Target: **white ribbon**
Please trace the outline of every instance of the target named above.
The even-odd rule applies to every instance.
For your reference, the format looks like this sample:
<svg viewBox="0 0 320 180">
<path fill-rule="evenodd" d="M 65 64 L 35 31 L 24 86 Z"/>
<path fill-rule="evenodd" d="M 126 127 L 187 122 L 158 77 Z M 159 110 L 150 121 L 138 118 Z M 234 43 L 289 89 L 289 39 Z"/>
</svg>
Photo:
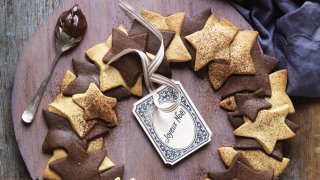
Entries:
<svg viewBox="0 0 320 180">
<path fill-rule="evenodd" d="M 180 95 L 180 91 L 176 84 L 171 80 L 161 75 L 155 73 L 155 72 L 161 63 L 164 57 L 164 51 L 163 38 L 161 32 L 152 25 L 144 18 L 132 7 L 126 2 L 122 0 L 119 0 L 119 4 L 122 9 L 147 28 L 160 40 L 161 44 L 159 49 L 153 61 L 150 62 L 149 59 L 145 53 L 139 50 L 133 49 L 126 49 L 112 58 L 107 64 L 107 66 L 109 65 L 123 56 L 129 53 L 137 53 L 140 57 L 142 64 L 145 83 L 149 93 L 153 93 L 154 100 L 155 106 L 165 112 L 171 112 L 175 110 L 180 104 L 181 99 Z M 156 83 L 173 88 L 176 92 L 178 97 L 174 103 L 167 107 L 160 105 L 158 101 L 158 94 L 154 92 L 155 88 L 154 82 Z"/>
</svg>

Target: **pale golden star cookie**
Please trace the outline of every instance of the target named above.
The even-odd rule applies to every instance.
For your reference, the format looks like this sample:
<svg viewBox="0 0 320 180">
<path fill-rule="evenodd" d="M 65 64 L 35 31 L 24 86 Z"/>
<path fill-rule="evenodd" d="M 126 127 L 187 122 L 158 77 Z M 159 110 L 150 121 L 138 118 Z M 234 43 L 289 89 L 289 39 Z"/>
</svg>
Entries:
<svg viewBox="0 0 320 180">
<path fill-rule="evenodd" d="M 285 104 L 289 105 L 289 114 L 291 114 L 295 112 L 294 106 L 293 105 L 289 97 L 286 92 L 287 80 L 288 76 L 287 71 L 285 68 L 284 70 L 280 70 L 273 73 L 269 75 L 270 84 L 272 93 L 271 98 L 265 98 L 265 100 L 272 104 L 272 109 L 282 106 Z"/>
<path fill-rule="evenodd" d="M 230 64 L 222 63 L 213 63 L 209 65 L 209 69 L 208 73 L 209 75 L 209 79 L 215 90 L 219 89 L 229 76 L 233 74 L 255 74 L 256 72 L 251 55 L 251 51 L 256 41 L 258 33 L 257 31 L 245 30 L 243 31 L 239 31 L 230 45 Z"/>
<path fill-rule="evenodd" d="M 229 96 L 231 97 L 226 98 L 220 102 L 220 106 L 225 109 L 230 111 L 234 111 L 237 107 L 237 106 L 234 96 Z"/>
<path fill-rule="evenodd" d="M 180 36 L 182 26 L 184 22 L 186 15 L 186 13 L 182 12 L 176 13 L 166 17 L 163 16 L 154 12 L 146 10 L 142 10 L 141 15 L 146 19 L 154 26 L 158 29 L 161 30 L 175 31 L 175 36 L 166 50 L 165 54 L 168 61 L 171 62 L 182 62 L 191 60 L 191 56 L 188 51 L 183 42 Z"/>
<path fill-rule="evenodd" d="M 250 121 L 245 115 L 244 118 L 245 123 L 235 130 L 234 134 L 238 136 L 248 137 L 256 139 L 263 147 L 268 154 L 272 153 L 277 141 L 282 140 L 288 139 L 294 137 L 295 135 L 285 123 L 285 120 L 289 110 L 289 105 L 286 104 L 282 106 L 274 109 L 266 110 L 261 110 L 258 114 L 255 122 Z"/>
<path fill-rule="evenodd" d="M 83 117 L 83 112 L 82 108 L 75 103 L 72 99 L 72 97 L 63 96 L 62 91 L 60 91 L 60 94 L 55 98 L 53 102 L 48 105 L 48 111 L 57 114 L 68 119 L 70 122 L 76 134 L 80 136 L 81 138 L 85 136 L 95 124 L 96 122 L 95 120 L 89 121 L 87 122 Z M 76 77 L 72 72 L 68 70 L 65 74 L 63 80 L 61 84 L 61 89 L 62 90 L 68 86 Z"/>
<path fill-rule="evenodd" d="M 270 169 L 274 170 L 274 176 L 278 176 L 285 170 L 288 165 L 290 160 L 287 158 L 283 158 L 282 161 L 278 161 L 275 159 L 269 156 L 263 152 L 259 150 L 255 150 L 237 151 L 235 150 L 231 147 L 222 147 L 217 149 L 223 162 L 229 167 L 233 159 L 236 155 L 237 153 L 241 152 L 243 155 L 249 162 L 253 169 L 257 170 L 258 171 L 266 171 Z"/>
<path fill-rule="evenodd" d="M 139 77 L 136 83 L 133 87 L 130 88 L 126 83 L 118 70 L 112 66 L 111 65 L 107 67 L 103 60 L 104 55 L 111 49 L 112 45 L 112 36 L 110 35 L 105 43 L 102 43 L 94 46 L 87 50 L 86 53 L 87 57 L 99 67 L 100 71 L 100 90 L 103 92 L 119 86 L 122 86 L 128 89 L 128 91 L 132 94 L 140 97 L 143 95 L 142 82 L 142 77 Z M 126 30 L 122 25 L 117 28 L 126 34 L 127 34 Z"/>
<path fill-rule="evenodd" d="M 83 117 L 87 120 L 96 119 L 100 119 L 105 121 L 108 125 L 113 126 L 117 124 L 117 116 L 113 108 L 116 104 L 117 103 L 117 99 L 110 97 L 104 95 L 100 90 L 94 83 L 90 83 L 88 90 L 85 93 L 81 94 L 76 94 L 72 96 L 73 101 L 77 103 L 78 105 L 84 109 L 84 112 Z"/>
<path fill-rule="evenodd" d="M 228 64 L 230 60 L 230 50 L 229 46 L 238 32 L 238 28 L 230 22 L 223 18 L 217 19 L 215 16 L 211 15 L 207 21 L 205 26 L 203 29 L 185 37 L 191 44 L 196 50 L 195 64 L 194 71 L 198 71 L 208 64 L 208 63 L 212 61 L 216 61 L 223 62 Z"/>
</svg>

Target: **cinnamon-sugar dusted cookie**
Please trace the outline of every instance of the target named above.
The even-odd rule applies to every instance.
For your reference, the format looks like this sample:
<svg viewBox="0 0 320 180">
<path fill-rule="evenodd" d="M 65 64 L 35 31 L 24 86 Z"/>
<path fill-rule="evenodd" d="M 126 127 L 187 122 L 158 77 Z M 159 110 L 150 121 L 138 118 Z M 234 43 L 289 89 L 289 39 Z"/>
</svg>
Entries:
<svg viewBox="0 0 320 180">
<path fill-rule="evenodd" d="M 185 45 L 191 56 L 191 57 L 190 65 L 193 71 L 195 64 L 196 51 L 192 46 L 185 38 L 185 36 L 195 33 L 197 31 L 199 31 L 204 28 L 205 25 L 208 19 L 211 15 L 211 8 L 209 8 L 202 11 L 191 17 L 187 17 L 184 24 L 183 25 L 181 33 L 181 37 Z M 205 67 L 198 71 L 196 71 L 196 73 L 199 77 L 204 78 L 207 73 L 207 67 Z"/>
<path fill-rule="evenodd" d="M 96 122 L 95 120 L 89 121 L 87 122 L 83 117 L 83 109 L 75 103 L 72 99 L 72 97 L 64 96 L 61 90 L 61 92 L 54 100 L 53 102 L 48 105 L 48 111 L 57 114 L 69 120 L 71 124 L 73 129 L 76 133 L 76 134 L 82 138 L 83 137 L 88 133 L 95 124 Z M 62 90 L 70 84 L 76 77 L 71 71 L 66 71 L 64 78 L 61 84 L 61 89 Z"/>
<path fill-rule="evenodd" d="M 274 176 L 278 176 L 285 170 L 288 165 L 290 160 L 287 158 L 283 158 L 282 162 L 275 159 L 274 159 L 263 152 L 258 150 L 254 150 L 240 151 L 235 150 L 231 147 L 222 147 L 217 149 L 219 153 L 221 158 L 226 165 L 229 166 L 231 165 L 232 161 L 236 155 L 240 152 L 242 153 L 244 157 L 248 160 L 252 168 L 259 171 L 266 171 L 270 169 L 271 168 L 274 172 Z"/>
<path fill-rule="evenodd" d="M 196 50 L 196 53 L 194 71 L 198 71 L 208 64 L 209 62 L 214 61 L 222 61 L 226 64 L 230 62 L 230 50 L 229 46 L 238 32 L 238 28 L 230 22 L 223 18 L 219 19 L 212 15 L 211 15 L 207 21 L 203 29 L 185 37 Z"/>
<path fill-rule="evenodd" d="M 285 70 L 280 70 L 273 73 L 269 75 L 270 84 L 272 93 L 270 98 L 265 98 L 266 100 L 267 101 L 272 104 L 272 109 L 274 109 L 284 105 L 285 104 L 289 105 L 289 114 L 291 114 L 295 112 L 294 106 L 293 105 L 289 97 L 286 93 L 287 79 L 288 77 L 287 70 L 283 69 Z"/>
<path fill-rule="evenodd" d="M 191 57 L 182 40 L 180 36 L 182 26 L 184 22 L 186 15 L 186 13 L 182 12 L 176 13 L 166 17 L 163 16 L 154 12 L 143 9 L 141 13 L 142 16 L 149 21 L 152 25 L 156 27 L 157 29 L 162 30 L 174 31 L 175 35 L 173 39 L 167 49 L 165 53 L 166 57 L 169 62 L 182 62 L 191 60 Z"/>
<path fill-rule="evenodd" d="M 229 76 L 233 74 L 255 74 L 256 70 L 251 56 L 251 51 L 256 41 L 258 31 L 244 30 L 243 31 L 239 31 L 230 45 L 230 64 L 222 63 L 213 63 L 209 65 L 209 79 L 211 83 L 215 90 L 219 89 Z"/>
<path fill-rule="evenodd" d="M 142 77 L 139 77 L 136 83 L 133 87 L 129 87 L 123 78 L 118 70 L 112 66 L 111 65 L 107 67 L 105 63 L 103 62 L 103 58 L 108 51 L 109 51 L 112 46 L 112 36 L 109 36 L 106 42 L 94 46 L 87 50 L 86 53 L 87 57 L 92 61 L 99 67 L 100 71 L 100 90 L 103 92 L 121 86 L 125 87 L 132 94 L 137 96 L 141 96 L 143 95 L 142 82 Z M 119 25 L 118 29 L 125 33 L 127 33 L 124 27 Z"/>
<path fill-rule="evenodd" d="M 244 116 L 245 123 L 234 131 L 234 134 L 238 136 L 248 137 L 256 139 L 263 147 L 268 154 L 272 152 L 278 140 L 282 140 L 291 138 L 295 136 L 295 135 L 285 123 L 285 119 L 288 113 L 289 109 L 289 105 L 286 104 L 280 107 L 273 109 L 260 111 L 255 122 L 252 122 Z"/>
<path fill-rule="evenodd" d="M 83 117 L 87 120 L 96 119 L 100 119 L 105 121 L 108 125 L 113 126 L 117 124 L 117 116 L 113 108 L 116 104 L 117 103 L 117 99 L 110 97 L 104 95 L 95 84 L 91 83 L 88 89 L 85 93 L 81 94 L 76 94 L 72 96 L 73 101 L 75 101 L 78 105 L 84 109 Z"/>
</svg>

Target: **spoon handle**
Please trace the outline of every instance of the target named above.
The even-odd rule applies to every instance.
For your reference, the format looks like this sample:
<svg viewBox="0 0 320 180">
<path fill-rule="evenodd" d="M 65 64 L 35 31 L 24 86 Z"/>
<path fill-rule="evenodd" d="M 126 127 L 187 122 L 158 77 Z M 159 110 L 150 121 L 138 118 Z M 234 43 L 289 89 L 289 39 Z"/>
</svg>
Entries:
<svg viewBox="0 0 320 180">
<path fill-rule="evenodd" d="M 38 107 L 40 103 L 45 90 L 48 82 L 55 67 L 62 53 L 61 51 L 57 51 L 55 55 L 54 59 L 45 77 L 40 86 L 25 110 L 22 115 L 22 120 L 26 123 L 30 123 L 33 121 L 37 111 Z"/>
</svg>

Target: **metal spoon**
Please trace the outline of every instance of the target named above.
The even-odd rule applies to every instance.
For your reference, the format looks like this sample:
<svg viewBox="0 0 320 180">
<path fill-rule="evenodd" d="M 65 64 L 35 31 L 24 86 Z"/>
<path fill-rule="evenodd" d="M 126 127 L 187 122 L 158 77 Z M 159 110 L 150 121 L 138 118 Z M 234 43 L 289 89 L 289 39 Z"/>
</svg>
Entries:
<svg viewBox="0 0 320 180">
<path fill-rule="evenodd" d="M 29 104 L 26 109 L 23 113 L 22 116 L 22 120 L 26 123 L 31 123 L 34 119 L 36 113 L 42 97 L 44 93 L 46 87 L 52 73 L 61 55 L 65 52 L 69 50 L 79 44 L 83 38 L 83 36 L 78 37 L 74 38 L 65 33 L 62 28 L 57 25 L 56 24 L 55 31 L 55 48 L 56 50 L 54 59 L 45 77 L 36 93 Z"/>
</svg>

